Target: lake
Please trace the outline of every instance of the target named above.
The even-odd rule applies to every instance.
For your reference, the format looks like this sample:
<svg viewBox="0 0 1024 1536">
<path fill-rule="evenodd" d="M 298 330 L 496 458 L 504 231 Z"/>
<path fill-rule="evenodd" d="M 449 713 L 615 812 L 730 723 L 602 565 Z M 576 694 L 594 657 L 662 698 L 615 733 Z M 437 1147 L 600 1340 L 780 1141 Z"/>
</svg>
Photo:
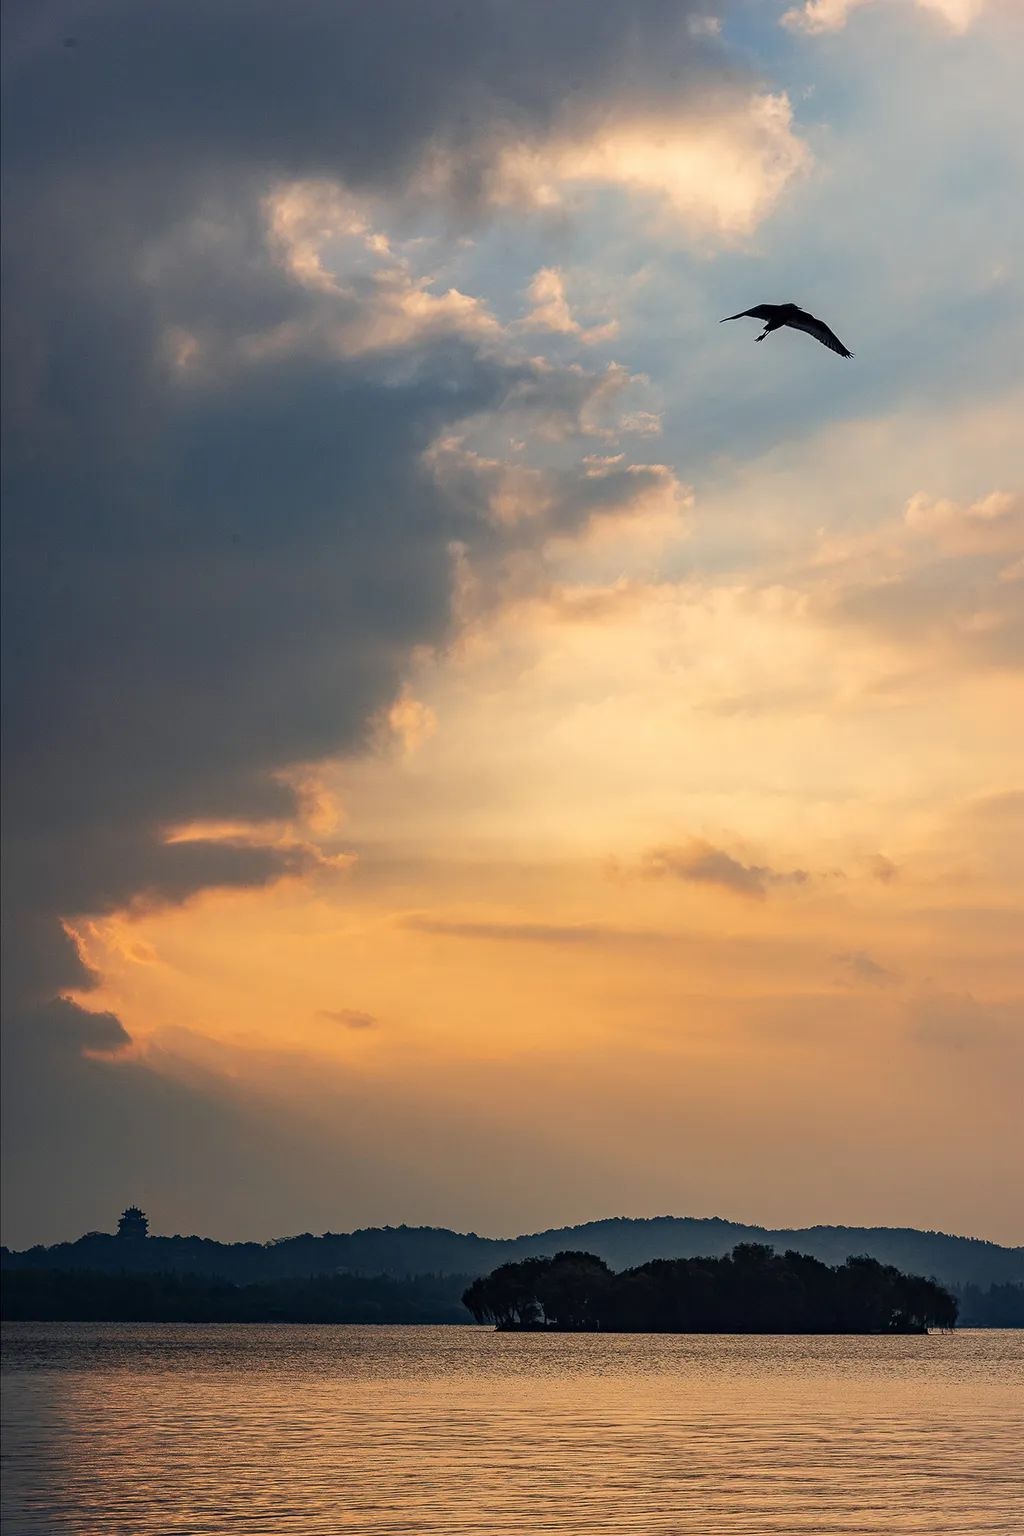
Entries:
<svg viewBox="0 0 1024 1536">
<path fill-rule="evenodd" d="M 1024 1331 L 969 1331 L 923 1337 L 830 1337 L 498 1334 L 473 1327 L 374 1327 L 15 1324 L 4 1326 L 4 1535 L 73 1533 L 79 1536 L 243 1535 L 483 1536 L 612 1533 L 777 1536 L 915 1532 L 933 1536 L 1024 1532 Z"/>
</svg>

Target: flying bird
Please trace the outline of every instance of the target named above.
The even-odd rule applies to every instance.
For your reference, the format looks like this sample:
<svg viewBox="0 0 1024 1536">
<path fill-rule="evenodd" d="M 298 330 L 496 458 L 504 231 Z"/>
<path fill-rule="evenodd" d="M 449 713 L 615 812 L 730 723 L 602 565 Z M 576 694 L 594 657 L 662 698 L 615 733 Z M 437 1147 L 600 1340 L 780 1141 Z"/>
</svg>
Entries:
<svg viewBox="0 0 1024 1536">
<path fill-rule="evenodd" d="M 735 315 L 724 318 L 722 322 L 748 316 L 766 321 L 765 330 L 755 339 L 760 342 L 771 332 L 786 326 L 806 332 L 824 345 L 844 358 L 850 358 L 852 354 L 825 323 L 791 302 L 782 305 L 768 304 L 759 305 Z"/>
</svg>

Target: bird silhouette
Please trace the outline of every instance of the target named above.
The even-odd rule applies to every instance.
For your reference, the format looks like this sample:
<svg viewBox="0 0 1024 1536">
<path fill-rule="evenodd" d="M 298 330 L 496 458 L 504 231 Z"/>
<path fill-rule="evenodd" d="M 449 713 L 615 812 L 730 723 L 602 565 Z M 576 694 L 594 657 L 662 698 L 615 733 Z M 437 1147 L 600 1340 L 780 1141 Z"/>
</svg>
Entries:
<svg viewBox="0 0 1024 1536">
<path fill-rule="evenodd" d="M 755 339 L 760 342 L 773 331 L 786 326 L 806 332 L 824 345 L 844 358 L 848 358 L 853 355 L 824 322 L 792 303 L 780 304 L 763 304 L 725 318 L 722 322 L 748 316 L 766 321 L 765 330 Z"/>
</svg>

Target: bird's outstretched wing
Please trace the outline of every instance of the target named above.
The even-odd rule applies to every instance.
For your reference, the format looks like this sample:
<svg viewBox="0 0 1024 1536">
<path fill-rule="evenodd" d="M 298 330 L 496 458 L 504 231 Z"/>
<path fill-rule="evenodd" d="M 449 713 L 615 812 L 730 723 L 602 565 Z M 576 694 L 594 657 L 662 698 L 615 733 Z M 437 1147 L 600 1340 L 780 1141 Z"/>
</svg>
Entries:
<svg viewBox="0 0 1024 1536">
<path fill-rule="evenodd" d="M 749 316 L 767 321 L 772 319 L 777 313 L 778 306 L 764 304 L 756 306 L 725 318 L 719 323 L 725 323 L 725 321 Z"/>
<path fill-rule="evenodd" d="M 800 311 L 795 315 L 787 318 L 784 323 L 788 326 L 805 332 L 842 357 L 849 357 L 853 355 L 825 323 L 806 312 Z"/>
</svg>

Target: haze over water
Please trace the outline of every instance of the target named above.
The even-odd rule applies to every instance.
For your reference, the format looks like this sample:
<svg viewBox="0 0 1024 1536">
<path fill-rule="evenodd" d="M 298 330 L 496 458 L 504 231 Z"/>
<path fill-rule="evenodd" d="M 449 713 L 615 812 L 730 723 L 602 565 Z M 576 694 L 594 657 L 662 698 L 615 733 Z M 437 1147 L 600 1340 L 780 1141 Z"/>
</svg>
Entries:
<svg viewBox="0 0 1024 1536">
<path fill-rule="evenodd" d="M 25 1324 L 4 1328 L 4 1528 L 8 1535 L 143 1536 L 359 1532 L 363 1536 L 494 1536 L 532 1531 L 582 1536 L 603 1532 L 845 1536 L 903 1532 L 1005 1536 L 1024 1527 L 1024 1331 L 968 1331 L 923 1337 L 850 1337 L 507 1335 L 469 1328 Z"/>
</svg>

